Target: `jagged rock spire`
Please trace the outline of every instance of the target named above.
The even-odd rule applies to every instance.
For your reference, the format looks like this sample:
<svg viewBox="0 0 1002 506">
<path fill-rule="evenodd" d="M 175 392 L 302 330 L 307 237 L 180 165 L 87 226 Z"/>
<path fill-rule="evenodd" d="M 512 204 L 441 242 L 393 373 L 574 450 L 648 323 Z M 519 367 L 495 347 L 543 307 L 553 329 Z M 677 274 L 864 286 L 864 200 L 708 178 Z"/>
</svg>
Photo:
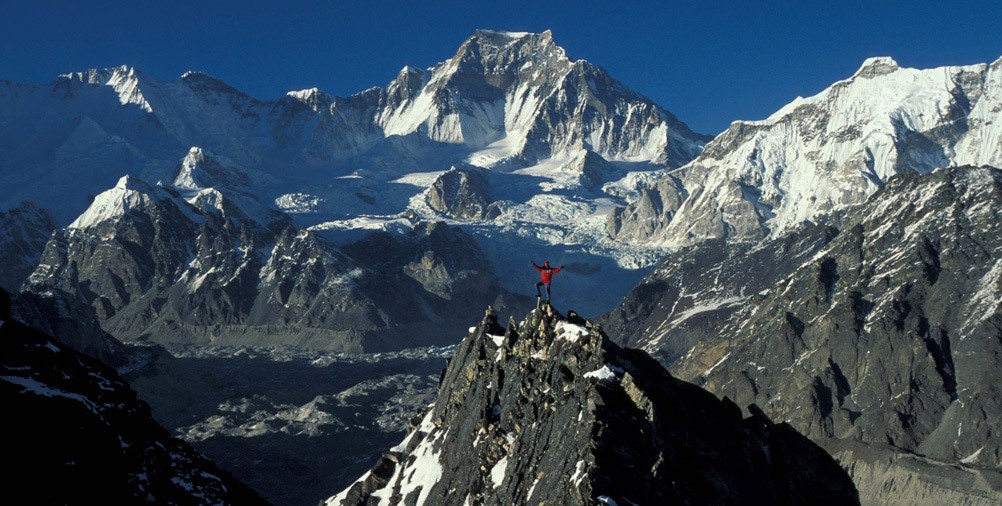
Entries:
<svg viewBox="0 0 1002 506">
<path fill-rule="evenodd" d="M 566 318 L 547 305 L 548 311 L 533 310 L 519 326 L 502 327 L 491 311 L 458 347 L 442 378 L 438 400 L 404 441 L 385 455 L 372 471 L 326 503 L 333 505 L 366 504 L 374 499 L 394 504 L 625 504 L 745 502 L 766 503 L 854 503 L 859 501 L 849 478 L 826 453 L 785 424 L 773 424 L 760 412 L 744 420 L 737 405 L 672 377 L 645 352 L 620 348 L 609 341 L 600 328 L 570 312 Z"/>
</svg>

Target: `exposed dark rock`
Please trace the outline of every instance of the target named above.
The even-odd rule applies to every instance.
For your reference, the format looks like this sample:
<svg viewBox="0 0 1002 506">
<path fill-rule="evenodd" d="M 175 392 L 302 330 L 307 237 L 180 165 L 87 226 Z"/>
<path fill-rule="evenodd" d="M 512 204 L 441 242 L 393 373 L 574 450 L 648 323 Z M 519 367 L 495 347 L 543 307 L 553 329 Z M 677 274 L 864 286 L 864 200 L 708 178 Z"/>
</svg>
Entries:
<svg viewBox="0 0 1002 506">
<path fill-rule="evenodd" d="M 6 211 L 0 211 L 0 283 L 0 288 L 16 293 L 38 263 L 45 245 L 56 226 L 52 216 L 45 210 L 30 202 L 22 202 L 20 205 Z"/>
<path fill-rule="evenodd" d="M 867 464 L 853 462 L 860 451 L 839 453 L 842 464 L 852 471 L 863 496 L 876 501 L 897 500 L 897 494 L 935 502 L 1002 500 L 1002 438 L 1002 392 L 1002 317 L 1000 276 L 1002 233 L 997 209 L 1002 208 L 1002 171 L 984 166 L 942 169 L 927 175 L 902 174 L 892 179 L 860 209 L 836 236 L 813 229 L 762 245 L 744 254 L 724 253 L 736 248 L 699 247 L 672 257 L 635 290 L 606 320 L 610 328 L 634 329 L 640 334 L 628 344 L 653 351 L 675 373 L 741 405 L 757 404 L 771 417 L 784 420 L 816 441 L 856 441 L 871 446 Z M 981 478 L 943 479 L 958 465 L 964 475 Z M 894 487 L 881 483 L 882 472 L 897 476 Z M 912 493 L 904 483 L 913 480 Z"/>
<path fill-rule="evenodd" d="M 679 180 L 671 176 L 666 176 L 651 188 L 646 188 L 642 190 L 639 198 L 625 207 L 616 207 L 607 217 L 606 230 L 610 237 L 623 242 L 644 243 L 657 240 L 678 211 L 687 196 L 687 192 Z"/>
<path fill-rule="evenodd" d="M 373 470 L 340 494 L 328 500 L 328 504 L 373 504 L 380 500 L 395 504 L 652 504 L 677 503 L 858 504 L 857 493 L 845 472 L 823 451 L 787 425 L 773 423 L 760 413 L 743 420 L 738 406 L 673 377 L 644 351 L 621 348 L 608 340 L 601 329 L 571 313 L 565 318 L 545 305 L 529 314 L 519 327 L 512 320 L 506 330 L 492 312 L 461 342 L 443 375 L 437 402 L 402 443 L 385 454 Z"/>
<path fill-rule="evenodd" d="M 454 166 L 448 171 L 439 176 L 428 190 L 427 201 L 431 208 L 448 216 L 460 219 L 469 219 L 478 220 L 484 218 L 489 205 L 492 201 L 489 189 L 489 182 L 484 170 L 473 167 L 462 167 Z"/>
<path fill-rule="evenodd" d="M 35 330 L 55 338 L 62 344 L 91 357 L 117 368 L 126 365 L 130 360 L 129 354 L 118 340 L 102 330 L 94 308 L 86 304 L 70 294 L 59 291 L 49 291 L 41 294 L 23 292 L 13 297 L 13 310 L 14 318 Z"/>
<path fill-rule="evenodd" d="M 259 504 L 265 503 L 257 494 L 193 450 L 188 444 L 172 437 L 153 420 L 149 409 L 109 366 L 60 344 L 49 337 L 10 319 L 9 297 L 0 295 L 0 393 L 6 413 L 17 416 L 3 416 L 4 456 L 10 464 L 5 471 L 5 495 L 15 502 L 46 504 L 112 503 Z"/>
<path fill-rule="evenodd" d="M 33 293 L 75 293 L 95 311 L 103 328 L 120 339 L 149 339 L 161 342 L 211 342 L 221 345 L 292 345 L 349 351 L 396 349 L 442 343 L 465 327 L 456 312 L 455 301 L 475 307 L 487 304 L 511 305 L 515 299 L 504 294 L 478 246 L 468 235 L 444 225 L 420 226 L 410 240 L 379 236 L 347 247 L 355 259 L 311 231 L 295 229 L 284 219 L 261 223 L 223 201 L 208 210 L 196 207 L 167 189 L 149 186 L 133 178 L 123 178 L 116 187 L 100 195 L 90 210 L 70 226 L 54 233 L 28 286 Z M 203 171 L 198 167 L 213 166 L 193 149 L 191 169 L 181 178 L 197 188 L 200 177 L 223 177 L 225 170 Z"/>
</svg>

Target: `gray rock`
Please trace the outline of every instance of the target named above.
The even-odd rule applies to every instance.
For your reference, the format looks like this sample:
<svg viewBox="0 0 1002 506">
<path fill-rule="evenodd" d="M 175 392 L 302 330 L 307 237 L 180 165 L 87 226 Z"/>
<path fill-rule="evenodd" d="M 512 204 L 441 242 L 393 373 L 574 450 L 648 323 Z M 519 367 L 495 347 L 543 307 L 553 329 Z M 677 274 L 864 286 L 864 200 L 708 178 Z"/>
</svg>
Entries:
<svg viewBox="0 0 1002 506">
<path fill-rule="evenodd" d="M 674 378 L 645 352 L 617 347 L 596 327 L 570 312 L 565 318 L 546 305 L 529 314 L 519 327 L 512 320 L 505 330 L 492 310 L 458 347 L 443 375 L 437 402 L 402 443 L 387 452 L 375 467 L 352 486 L 328 500 L 327 504 L 373 504 L 381 499 L 392 504 L 630 504 L 742 502 L 851 504 L 859 501 L 849 478 L 826 453 L 785 424 L 774 424 L 760 413 L 742 420 L 739 407 Z"/>
<path fill-rule="evenodd" d="M 0 258 L 2 262 L 0 269 L 0 287 L 15 293 L 37 265 L 49 236 L 56 227 L 52 216 L 45 210 L 30 202 L 23 202 L 19 205 L 4 212 L 0 210 Z"/>
<path fill-rule="evenodd" d="M 1002 402 L 998 387 L 1002 378 L 1001 287 L 998 277 L 1002 236 L 998 211 L 1002 206 L 1002 170 L 986 167 L 947 168 L 922 176 L 910 172 L 894 177 L 858 211 L 836 236 L 817 227 L 740 252 L 740 248 L 706 245 L 672 257 L 645 281 L 607 318 L 610 328 L 638 329 L 641 337 L 629 343 L 653 351 L 675 373 L 741 405 L 756 403 L 771 417 L 783 420 L 816 441 L 853 441 L 886 449 L 874 454 L 895 464 L 862 464 L 854 473 L 863 498 L 886 498 L 890 490 L 936 502 L 1001 500 L 1002 490 L 996 478 L 960 479 L 957 486 L 941 486 L 951 467 L 962 467 L 964 475 L 981 475 L 1000 466 Z M 883 487 L 878 476 L 892 467 L 899 474 L 894 487 Z M 907 466 L 909 456 L 922 456 L 923 466 Z M 907 492 L 908 475 L 914 477 L 916 489 Z M 854 466 L 849 456 L 842 456 L 844 466 Z"/>
<path fill-rule="evenodd" d="M 15 464 L 5 470 L 6 494 L 20 501 L 43 503 L 117 502 L 122 503 L 152 502 L 161 503 L 266 504 L 257 494 L 196 452 L 186 443 L 173 437 L 152 418 L 149 409 L 111 368 L 9 318 L 10 312 L 8 295 L 0 289 L 0 384 L 5 410 L 18 416 L 7 416 L 3 422 L 5 457 Z"/>
<path fill-rule="evenodd" d="M 485 217 L 489 205 L 492 201 L 489 189 L 489 182 L 484 170 L 473 167 L 464 167 L 454 166 L 448 171 L 439 176 L 428 190 L 427 201 L 431 208 L 453 218 L 479 220 Z"/>
</svg>

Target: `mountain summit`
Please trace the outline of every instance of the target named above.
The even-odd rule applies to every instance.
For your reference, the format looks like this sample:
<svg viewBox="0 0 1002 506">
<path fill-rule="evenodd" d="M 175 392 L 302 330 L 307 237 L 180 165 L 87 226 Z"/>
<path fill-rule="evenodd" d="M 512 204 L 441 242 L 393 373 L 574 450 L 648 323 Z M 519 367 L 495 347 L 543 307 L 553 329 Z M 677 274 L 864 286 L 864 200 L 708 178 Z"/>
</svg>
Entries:
<svg viewBox="0 0 1002 506">
<path fill-rule="evenodd" d="M 787 425 L 772 423 L 759 412 L 743 420 L 736 405 L 673 377 L 644 352 L 616 347 L 597 327 L 571 313 L 566 318 L 545 305 L 528 314 L 520 326 L 511 320 L 506 330 L 490 310 L 484 320 L 461 342 L 442 377 L 438 400 L 402 443 L 385 454 L 376 466 L 352 486 L 326 502 L 330 505 L 387 504 L 636 504 L 683 503 L 858 504 L 856 492 L 846 473 L 823 451 Z"/>
</svg>

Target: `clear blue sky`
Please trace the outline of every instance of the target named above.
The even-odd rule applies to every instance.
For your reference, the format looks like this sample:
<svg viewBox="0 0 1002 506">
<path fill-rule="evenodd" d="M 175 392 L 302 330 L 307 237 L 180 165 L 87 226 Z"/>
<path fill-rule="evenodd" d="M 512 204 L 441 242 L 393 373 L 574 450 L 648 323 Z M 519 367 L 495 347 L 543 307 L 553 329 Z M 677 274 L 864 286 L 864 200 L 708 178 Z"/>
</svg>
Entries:
<svg viewBox="0 0 1002 506">
<path fill-rule="evenodd" d="M 867 56 L 892 55 L 902 66 L 925 67 L 992 62 L 1002 55 L 1002 1 L 815 1 L 571 2 L 541 0 L 533 2 L 327 1 L 243 2 L 114 0 L 30 1 L 0 0 L 0 79 L 33 83 L 49 82 L 60 73 L 129 64 L 160 80 L 172 80 L 188 69 L 205 71 L 258 98 L 275 98 L 290 90 L 315 86 L 339 96 L 387 84 L 404 64 L 426 67 L 451 56 L 462 41 L 477 28 L 523 31 L 553 30 L 555 40 L 574 58 L 588 60 L 606 69 L 626 85 L 654 99 L 698 131 L 715 135 L 735 119 L 761 119 L 799 95 L 810 95 L 853 73 Z"/>
</svg>

